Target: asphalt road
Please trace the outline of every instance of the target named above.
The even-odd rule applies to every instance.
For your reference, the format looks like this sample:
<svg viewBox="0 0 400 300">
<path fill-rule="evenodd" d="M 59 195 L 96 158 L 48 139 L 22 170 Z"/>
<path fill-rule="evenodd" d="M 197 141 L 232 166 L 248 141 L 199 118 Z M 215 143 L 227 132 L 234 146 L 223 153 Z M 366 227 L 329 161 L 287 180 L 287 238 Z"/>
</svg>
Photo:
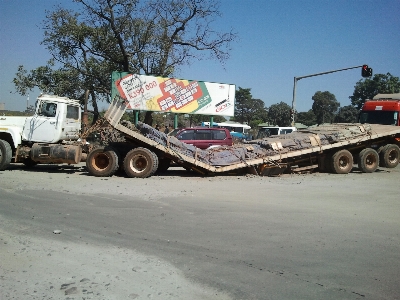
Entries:
<svg viewBox="0 0 400 300">
<path fill-rule="evenodd" d="M 82 164 L 77 166 L 38 166 L 32 171 L 27 171 L 20 165 L 16 165 L 10 170 L 0 172 L 0 220 L 2 236 L 0 252 L 5 252 L 13 237 L 35 239 L 79 247 L 116 247 L 171 264 L 189 282 L 211 292 L 207 298 L 224 299 L 400 299 L 400 199 L 399 195 L 400 167 L 393 169 L 381 168 L 371 174 L 359 173 L 355 167 L 352 173 L 345 175 L 322 174 L 286 175 L 279 177 L 236 176 L 203 177 L 175 168 L 165 175 L 142 179 L 134 179 L 117 176 L 109 178 L 90 177 Z M 10 287 L 2 297 L 18 295 L 8 275 L 14 273 L 14 280 L 23 275 L 24 266 L 18 266 L 8 263 L 6 272 L 0 270 L 0 289 Z M 130 293 L 131 299 L 167 299 L 160 294 L 139 293 Z M 175 299 L 185 299 L 190 290 L 185 294 L 175 291 Z M 98 258 L 92 256 L 93 264 L 102 259 L 100 253 Z M 157 269 L 148 269 L 156 277 Z M 63 233 L 56 235 L 52 232 L 57 229 Z M 68 275 L 56 274 L 61 278 Z"/>
</svg>

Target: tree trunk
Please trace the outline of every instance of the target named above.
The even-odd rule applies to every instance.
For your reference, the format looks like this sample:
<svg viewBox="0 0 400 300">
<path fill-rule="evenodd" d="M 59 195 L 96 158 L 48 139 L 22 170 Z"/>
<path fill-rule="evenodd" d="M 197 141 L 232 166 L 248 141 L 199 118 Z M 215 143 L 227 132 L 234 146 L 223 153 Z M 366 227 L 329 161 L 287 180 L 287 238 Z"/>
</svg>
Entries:
<svg viewBox="0 0 400 300">
<path fill-rule="evenodd" d="M 150 125 L 151 127 L 153 122 L 152 112 L 150 111 L 146 111 L 145 117 L 143 122 L 146 124 Z"/>
</svg>

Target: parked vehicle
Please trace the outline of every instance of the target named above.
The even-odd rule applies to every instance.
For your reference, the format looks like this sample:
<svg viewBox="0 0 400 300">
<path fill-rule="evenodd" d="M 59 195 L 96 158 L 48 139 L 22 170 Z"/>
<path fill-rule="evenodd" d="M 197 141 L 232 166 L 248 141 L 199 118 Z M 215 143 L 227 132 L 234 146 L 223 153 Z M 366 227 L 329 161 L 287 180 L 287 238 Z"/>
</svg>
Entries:
<svg viewBox="0 0 400 300">
<path fill-rule="evenodd" d="M 338 174 L 346 174 L 352 170 L 354 162 L 358 163 L 359 170 L 366 173 L 374 172 L 380 165 L 391 169 L 398 165 L 400 158 L 400 127 L 371 124 L 330 124 L 293 132 L 283 138 L 280 134 L 265 139 L 246 142 L 240 145 L 213 148 L 206 150 L 184 143 L 174 137 L 163 136 L 153 128 L 145 124 L 137 124 L 136 128 L 131 129 L 119 123 L 121 117 L 126 108 L 126 103 L 115 100 L 105 114 L 104 118 L 108 124 L 125 136 L 131 150 L 124 152 L 120 150 L 120 145 L 116 144 L 111 148 L 90 152 L 86 162 L 90 174 L 97 176 L 110 176 L 115 173 L 118 168 L 120 159 L 128 177 L 148 177 L 154 174 L 159 167 L 159 162 L 167 162 L 171 160 L 187 169 L 203 174 L 208 174 L 240 172 L 262 175 L 275 175 L 287 172 L 308 172 L 315 169 L 325 172 L 330 172 Z"/>
<path fill-rule="evenodd" d="M 197 147 L 201 149 L 207 149 L 211 147 L 220 146 L 232 146 L 232 137 L 228 129 L 222 128 L 195 127 L 197 128 L 188 128 L 182 129 L 176 134 L 176 138 L 186 143 Z"/>
<path fill-rule="evenodd" d="M 81 113 L 79 101 L 66 98 L 49 95 L 40 95 L 36 102 L 35 115 L 28 117 L 4 116 L 0 116 L 0 170 L 6 169 L 11 162 L 21 162 L 28 166 L 34 165 L 38 163 L 62 163 L 75 164 L 85 159 L 84 146 L 79 140 L 81 127 Z"/>
<path fill-rule="evenodd" d="M 374 96 L 372 100 L 366 100 L 361 110 L 359 117 L 359 122 L 363 124 L 365 123 L 391 125 L 400 126 L 400 93 L 395 94 L 378 94 Z"/>
<path fill-rule="evenodd" d="M 209 148 L 205 150 L 158 131 L 146 124 L 140 123 L 133 125 L 124 121 L 120 122 L 128 104 L 115 98 L 103 117 L 91 129 L 96 130 L 103 126 L 122 136 L 107 146 L 93 149 L 87 155 L 86 164 L 89 174 L 96 176 L 112 176 L 119 169 L 123 169 L 128 177 L 144 178 L 151 176 L 159 170 L 166 170 L 172 161 L 181 166 L 203 175 L 222 173 L 247 173 L 268 176 L 284 173 L 309 172 L 315 169 L 338 174 L 345 174 L 351 171 L 355 161 L 361 171 L 367 173 L 374 172 L 379 166 L 390 168 L 398 166 L 400 159 L 400 126 L 372 124 L 331 124 L 319 126 L 293 132 L 287 135 L 276 135 L 260 140 L 249 141 L 237 145 Z M 38 98 L 35 116 L 26 118 L 0 117 L 0 169 L 5 170 L 12 161 L 28 164 L 43 163 L 78 163 L 83 157 L 83 144 L 79 141 L 80 115 L 79 103 L 74 100 L 53 96 L 42 96 Z M 224 131 L 227 136 L 230 130 L 220 128 L 202 128 L 211 132 Z M 83 136 L 90 135 L 90 129 Z M 55 105 L 53 110 L 49 104 Z"/>
<path fill-rule="evenodd" d="M 225 128 L 229 130 L 231 134 L 232 137 L 242 140 L 251 140 L 252 136 L 248 133 L 251 128 L 252 127 L 246 124 L 242 124 L 234 122 L 213 122 L 212 125 L 213 128 Z M 202 122 L 201 126 L 210 127 L 210 122 Z"/>
<path fill-rule="evenodd" d="M 166 135 L 171 136 L 176 136 L 176 135 L 181 129 L 182 128 L 177 128 L 172 130 Z"/>
<path fill-rule="evenodd" d="M 261 127 L 258 132 L 257 135 L 256 139 L 260 139 L 271 136 L 275 135 L 279 135 L 286 134 L 293 132 L 297 130 L 296 127 Z"/>
</svg>

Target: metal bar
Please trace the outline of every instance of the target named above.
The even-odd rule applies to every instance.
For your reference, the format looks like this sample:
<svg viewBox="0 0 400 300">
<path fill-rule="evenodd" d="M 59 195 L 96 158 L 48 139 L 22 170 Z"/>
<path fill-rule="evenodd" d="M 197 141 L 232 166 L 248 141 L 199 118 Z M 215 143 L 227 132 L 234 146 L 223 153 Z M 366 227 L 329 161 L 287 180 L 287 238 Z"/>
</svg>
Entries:
<svg viewBox="0 0 400 300">
<path fill-rule="evenodd" d="M 318 73 L 307 75 L 295 77 L 298 80 L 305 78 L 317 76 L 332 73 L 342 71 L 358 68 L 362 67 L 364 65 L 359 65 L 361 66 L 357 66 L 346 68 L 340 69 L 329 71 Z"/>
<path fill-rule="evenodd" d="M 295 112 L 296 91 L 297 81 L 301 79 L 306 78 L 323 75 L 341 71 L 343 71 L 358 68 L 362 67 L 364 65 L 359 65 L 361 66 L 357 66 L 346 68 L 329 71 L 318 73 L 307 75 L 294 77 L 293 97 L 292 102 L 292 109 L 293 113 L 292 118 L 292 126 L 294 126 L 295 122 L 295 116 L 294 118 Z"/>
</svg>

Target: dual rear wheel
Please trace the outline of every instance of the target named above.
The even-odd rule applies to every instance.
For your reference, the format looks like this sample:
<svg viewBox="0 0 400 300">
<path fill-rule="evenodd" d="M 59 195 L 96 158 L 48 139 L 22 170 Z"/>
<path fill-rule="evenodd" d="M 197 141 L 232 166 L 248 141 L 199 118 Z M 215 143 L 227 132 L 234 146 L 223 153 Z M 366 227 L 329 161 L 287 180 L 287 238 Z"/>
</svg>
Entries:
<svg viewBox="0 0 400 300">
<path fill-rule="evenodd" d="M 377 151 L 371 148 L 365 148 L 359 153 L 358 158 L 358 166 L 361 171 L 366 173 L 370 173 L 375 172 L 379 165 L 379 155 Z"/>
<path fill-rule="evenodd" d="M 394 168 L 399 164 L 400 160 L 400 149 L 397 145 L 393 144 L 389 144 L 382 147 L 379 152 L 380 158 L 380 165 L 383 167 L 390 168 Z"/>
<path fill-rule="evenodd" d="M 89 172 L 91 174 L 98 177 L 108 177 L 114 175 L 120 167 L 120 161 L 127 176 L 132 177 L 144 178 L 152 176 L 158 170 L 158 158 L 155 153 L 148 149 L 140 147 L 130 150 L 126 155 L 122 162 L 119 154 L 117 150 L 111 147 L 101 147 L 93 150 L 87 155 L 86 165 Z"/>
<path fill-rule="evenodd" d="M 371 173 L 376 171 L 379 166 L 390 168 L 395 168 L 399 164 L 400 160 L 400 149 L 397 145 L 393 144 L 389 144 L 384 146 L 377 151 L 371 148 L 365 148 L 358 154 L 357 159 L 358 166 L 361 171 L 365 173 Z M 338 151 L 331 156 L 328 156 L 327 161 L 326 159 L 327 170 L 331 171 L 337 174 L 347 174 L 352 170 L 354 161 L 353 156 L 348 150 L 343 149 Z"/>
<path fill-rule="evenodd" d="M 387 168 L 395 168 L 399 164 L 400 160 L 400 149 L 397 145 L 393 144 L 388 144 L 381 147 L 378 152 L 371 148 L 366 148 L 361 151 L 358 156 L 358 165 L 362 172 L 371 173 L 375 171 L 379 166 Z"/>
<path fill-rule="evenodd" d="M 89 172 L 91 174 L 98 177 L 107 177 L 111 176 L 115 174 L 119 167 L 119 157 L 118 152 L 114 149 L 110 147 L 100 147 L 91 151 L 88 155 L 86 161 L 86 165 Z"/>
<path fill-rule="evenodd" d="M 124 159 L 123 165 L 125 173 L 129 177 L 133 177 L 144 178 L 152 176 L 156 172 L 158 168 L 158 163 L 159 163 L 157 155 L 153 152 L 146 148 L 138 147 L 128 152 Z"/>
<path fill-rule="evenodd" d="M 352 170 L 353 166 L 353 157 L 351 153 L 347 150 L 342 149 L 344 150 L 340 150 L 333 154 L 333 155 L 330 160 L 330 169 L 333 173 L 340 174 L 346 174 L 350 172 Z"/>
</svg>

